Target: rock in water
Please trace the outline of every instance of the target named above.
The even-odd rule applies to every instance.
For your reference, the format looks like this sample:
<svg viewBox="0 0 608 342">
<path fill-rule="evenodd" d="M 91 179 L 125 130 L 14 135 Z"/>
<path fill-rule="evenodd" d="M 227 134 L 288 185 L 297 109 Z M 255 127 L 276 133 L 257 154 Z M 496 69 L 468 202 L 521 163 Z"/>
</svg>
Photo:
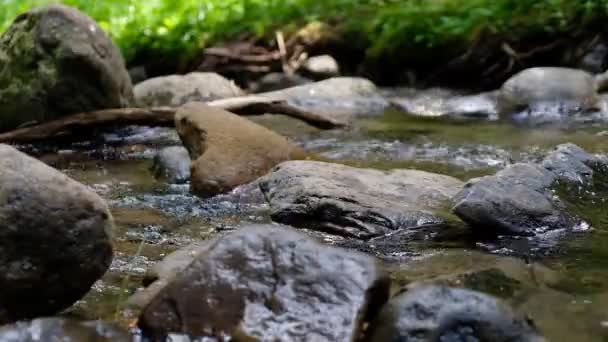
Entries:
<svg viewBox="0 0 608 342">
<path fill-rule="evenodd" d="M 311 83 L 314 81 L 296 74 L 291 74 L 281 73 L 275 72 L 277 73 L 270 73 L 265 75 L 254 83 L 251 88 L 251 91 L 256 92 L 267 92 L 279 90 Z"/>
<path fill-rule="evenodd" d="M 106 271 L 112 261 L 111 231 L 113 227 L 113 220 L 105 201 L 88 188 L 41 162 L 5 145 L 0 146 L 0 235 L 0 324 L 22 319 L 54 314 L 79 300 Z"/>
<path fill-rule="evenodd" d="M 109 108 L 127 107 L 133 100 L 132 84 L 119 50 L 97 24 L 89 17 L 72 8 L 61 5 L 51 5 L 46 7 L 34 9 L 19 16 L 0 38 L 0 131 L 9 130 L 26 123 L 49 121 L 66 115 Z"/>
<path fill-rule="evenodd" d="M 83 342 L 131 342 L 133 339 L 129 332 L 110 324 L 98 321 L 81 322 L 64 318 L 42 318 L 27 322 L 21 322 L 11 325 L 0 327 L 0 341 L 7 342 L 37 342 L 50 341 Z"/>
<path fill-rule="evenodd" d="M 505 82 L 499 92 L 497 100 L 499 115 L 504 118 L 535 123 L 558 121 L 576 114 L 599 110 L 599 100 L 596 90 L 596 81 L 592 75 L 581 70 L 553 67 L 537 67 L 524 70 L 515 75 Z"/>
<path fill-rule="evenodd" d="M 463 289 L 430 286 L 415 288 L 392 299 L 384 307 L 372 327 L 371 342 L 447 342 L 470 341 L 515 342 L 541 342 L 545 340 L 528 320 L 515 314 L 512 310 L 492 297 L 481 293 Z"/>
<path fill-rule="evenodd" d="M 570 230 L 585 223 L 567 208 L 552 191 L 557 183 L 566 184 L 574 183 L 584 187 L 589 186 L 594 174 L 592 167 L 606 167 L 606 162 L 589 154 L 573 144 L 563 144 L 546 157 L 541 164 L 514 164 L 492 176 L 481 177 L 468 182 L 463 189 L 454 199 L 454 213 L 476 230 L 491 234 L 524 235 L 535 235 L 558 229 Z"/>
<path fill-rule="evenodd" d="M 185 183 L 190 179 L 190 157 L 186 148 L 182 146 L 172 146 L 161 149 L 154 158 L 153 162 L 152 171 L 157 178 L 164 179 L 170 183 L 178 184 Z"/>
<path fill-rule="evenodd" d="M 248 183 L 264 175 L 273 167 L 283 161 L 305 157 L 304 151 L 291 143 L 284 137 L 264 127 L 232 113 L 200 103 L 191 103 L 181 107 L 177 112 L 175 120 L 178 132 L 183 143 L 188 150 L 193 161 L 191 167 L 191 188 L 192 192 L 202 197 L 208 197 L 229 191 L 240 185 Z"/>
<path fill-rule="evenodd" d="M 169 332 L 183 333 L 199 337 L 221 337 L 239 341 L 357 341 L 364 324 L 387 299 L 389 284 L 387 278 L 373 257 L 322 244 L 287 227 L 268 225 L 242 226 L 237 232 L 221 238 L 204 252 L 198 254 L 193 262 L 150 303 L 139 318 L 139 324 L 145 334 L 158 341 Z"/>
<path fill-rule="evenodd" d="M 137 105 L 143 107 L 166 106 L 177 107 L 192 101 L 197 101 L 206 102 L 218 99 L 241 96 L 245 93 L 233 82 L 216 73 L 210 73 L 194 72 L 184 75 L 174 75 L 151 78 L 135 85 L 134 90 L 135 97 Z"/>
<path fill-rule="evenodd" d="M 260 186 L 270 204 L 272 217 L 275 221 L 301 227 L 318 229 L 341 235 L 365 239 L 403 228 L 414 228 L 422 225 L 442 223 L 446 221 L 437 212 L 449 208 L 450 200 L 463 186 L 462 182 L 452 177 L 414 170 L 395 170 L 387 172 L 377 170 L 356 168 L 338 164 L 310 161 L 291 161 L 279 165 L 267 176 L 261 179 Z"/>
<path fill-rule="evenodd" d="M 332 121 L 339 122 L 346 124 L 358 117 L 376 116 L 382 115 L 391 104 L 381 95 L 377 87 L 368 79 L 353 77 L 336 77 L 321 81 L 270 92 L 260 93 L 259 95 L 270 99 L 287 101 L 291 105 L 303 110 L 317 114 L 327 118 Z"/>
<path fill-rule="evenodd" d="M 126 304 L 129 308 L 140 311 L 144 308 L 157 296 L 159 292 L 175 279 L 175 277 L 185 269 L 190 264 L 194 261 L 198 255 L 208 250 L 215 240 L 198 241 L 181 248 L 165 257 L 162 261 L 158 262 L 148 269 L 142 281 L 145 288 L 137 292 L 129 298 Z"/>
</svg>

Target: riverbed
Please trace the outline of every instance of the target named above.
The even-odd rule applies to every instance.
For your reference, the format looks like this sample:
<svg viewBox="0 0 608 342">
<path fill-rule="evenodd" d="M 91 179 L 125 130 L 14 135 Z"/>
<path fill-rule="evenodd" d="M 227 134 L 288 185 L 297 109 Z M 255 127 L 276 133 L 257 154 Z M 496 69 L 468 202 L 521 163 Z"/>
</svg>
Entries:
<svg viewBox="0 0 608 342">
<path fill-rule="evenodd" d="M 423 281 L 441 282 L 480 290 L 505 299 L 516 309 L 526 312 L 550 341 L 608 341 L 608 206 L 603 197 L 592 195 L 584 198 L 567 198 L 571 203 L 592 216 L 591 227 L 564 238 L 558 232 L 550 239 L 536 240 L 532 238 L 480 240 L 455 218 L 450 228 L 424 230 L 415 236 L 390 236 L 371 243 L 362 243 L 316 232 L 309 232 L 325 242 L 371 253 L 385 260 L 395 282 L 395 292 L 414 282 Z M 67 142 L 20 147 L 89 186 L 109 202 L 116 224 L 114 235 L 115 256 L 110 271 L 92 289 L 88 295 L 64 314 L 91 319 L 103 318 L 126 326 L 132 324 L 137 313 L 124 309 L 125 300 L 139 288 L 147 268 L 178 248 L 200 239 L 208 239 L 235 229 L 242 222 L 270 222 L 268 205 L 247 198 L 241 189 L 207 200 L 201 200 L 190 194 L 187 184 L 169 184 L 155 178 L 150 169 L 156 151 L 167 146 L 180 145 L 178 134 L 171 128 L 128 127 L 97 133 L 89 141 Z M 539 161 L 559 143 L 572 142 L 592 153 L 608 154 L 608 125 L 595 124 L 573 127 L 523 127 L 505 122 L 486 120 L 458 120 L 441 117 L 421 117 L 389 110 L 382 115 L 358 119 L 347 128 L 323 131 L 291 118 L 278 115 L 264 115 L 251 119 L 288 137 L 312 153 L 312 158 L 337 162 L 360 167 L 384 169 L 412 168 L 450 175 L 463 180 L 491 174 L 513 163 Z"/>
</svg>

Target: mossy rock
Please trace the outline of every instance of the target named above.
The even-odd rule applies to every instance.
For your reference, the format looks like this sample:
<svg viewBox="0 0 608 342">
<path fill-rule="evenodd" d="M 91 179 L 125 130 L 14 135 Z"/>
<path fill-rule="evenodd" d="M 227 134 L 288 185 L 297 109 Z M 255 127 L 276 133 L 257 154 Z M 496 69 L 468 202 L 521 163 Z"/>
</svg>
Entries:
<svg viewBox="0 0 608 342">
<path fill-rule="evenodd" d="M 18 16 L 10 27 L 0 38 L 0 131 L 6 131 L 28 123 L 49 121 L 65 115 L 108 108 L 126 107 L 133 102 L 133 93 L 131 81 L 119 50 L 97 24 L 89 17 L 72 8 L 60 4 L 35 9 Z"/>
</svg>

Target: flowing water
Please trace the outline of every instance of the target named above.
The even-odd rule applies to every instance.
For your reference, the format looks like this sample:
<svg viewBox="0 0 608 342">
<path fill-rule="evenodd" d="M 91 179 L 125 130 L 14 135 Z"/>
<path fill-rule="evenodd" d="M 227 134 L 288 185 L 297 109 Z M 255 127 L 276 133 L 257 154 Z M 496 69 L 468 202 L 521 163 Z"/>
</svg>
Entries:
<svg viewBox="0 0 608 342">
<path fill-rule="evenodd" d="M 385 259 L 395 281 L 395 292 L 415 281 L 437 281 L 481 290 L 505 299 L 517 309 L 527 313 L 551 341 L 608 341 L 608 206 L 601 194 L 573 195 L 578 192 L 567 191 L 569 203 L 591 218 L 592 230 L 550 240 L 516 239 L 500 241 L 480 241 L 475 239 L 461 223 L 454 221 L 454 228 L 439 232 L 430 229 L 415 236 L 391 236 L 366 244 L 316 233 L 327 242 L 367 251 Z M 139 286 L 147 267 L 183 245 L 230 231 L 243 222 L 269 222 L 267 205 L 243 199 L 238 192 L 203 201 L 189 194 L 187 185 L 171 185 L 155 179 L 150 171 L 153 156 L 158 148 L 179 144 L 179 139 L 173 130 L 164 128 L 130 127 L 98 135 L 93 141 L 45 146 L 26 146 L 22 148 L 91 187 L 110 202 L 116 223 L 114 238 L 116 254 L 110 270 L 93 288 L 87 296 L 65 314 L 89 318 L 102 318 L 129 325 L 134 317 L 120 310 L 121 305 Z M 289 118 L 269 115 L 252 119 L 289 137 L 313 153 L 315 158 L 334 161 L 356 166 L 384 169 L 413 168 L 451 175 L 464 180 L 492 173 L 514 162 L 539 160 L 558 143 L 572 142 L 594 153 L 608 153 L 608 127 L 596 126 L 571 129 L 550 128 L 523 128 L 500 122 L 474 121 L 451 121 L 444 118 L 422 118 L 389 111 L 383 116 L 359 120 L 346 130 L 321 131 Z M 602 186 L 608 195 L 608 182 Z"/>
</svg>

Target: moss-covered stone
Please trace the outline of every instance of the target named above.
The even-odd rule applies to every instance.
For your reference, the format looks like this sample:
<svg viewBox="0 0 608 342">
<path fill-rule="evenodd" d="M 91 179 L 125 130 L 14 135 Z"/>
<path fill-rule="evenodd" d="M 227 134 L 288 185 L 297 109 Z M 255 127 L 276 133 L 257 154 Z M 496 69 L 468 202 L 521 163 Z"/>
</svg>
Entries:
<svg viewBox="0 0 608 342">
<path fill-rule="evenodd" d="M 10 27 L 0 38 L 0 131 L 6 131 L 28 123 L 46 121 L 70 114 L 107 108 L 127 107 L 132 101 L 133 97 L 132 85 L 121 55 L 118 49 L 103 31 L 92 19 L 72 8 L 60 5 L 52 5 L 46 7 L 35 9 L 18 16 Z"/>
</svg>

